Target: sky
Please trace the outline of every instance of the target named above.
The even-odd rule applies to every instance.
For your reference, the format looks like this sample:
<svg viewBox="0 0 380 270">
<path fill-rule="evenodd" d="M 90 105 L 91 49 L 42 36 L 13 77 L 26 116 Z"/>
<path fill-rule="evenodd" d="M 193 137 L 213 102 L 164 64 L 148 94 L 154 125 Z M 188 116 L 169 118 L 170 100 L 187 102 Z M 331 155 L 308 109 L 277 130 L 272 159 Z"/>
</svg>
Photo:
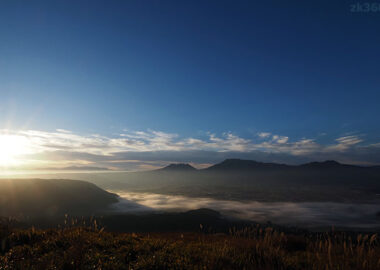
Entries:
<svg viewBox="0 0 380 270">
<path fill-rule="evenodd" d="M 380 165 L 380 75 L 380 12 L 352 12 L 352 4 L 360 1 L 202 1 L 15 1 L 0 1 L 0 146 L 3 150 L 0 156 L 0 167 L 19 167 L 39 169 L 79 166 L 101 167 L 117 170 L 139 170 L 159 167 L 171 162 L 188 162 L 198 167 L 204 167 L 229 157 L 235 157 L 293 164 L 317 160 L 335 159 L 342 162 L 366 165 Z"/>
</svg>

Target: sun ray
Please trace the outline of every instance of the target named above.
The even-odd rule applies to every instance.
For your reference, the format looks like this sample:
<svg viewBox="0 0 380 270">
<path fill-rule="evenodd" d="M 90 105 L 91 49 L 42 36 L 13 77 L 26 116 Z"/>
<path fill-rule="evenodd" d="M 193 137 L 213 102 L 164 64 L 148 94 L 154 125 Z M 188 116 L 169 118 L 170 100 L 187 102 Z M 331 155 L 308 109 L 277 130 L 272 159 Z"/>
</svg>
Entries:
<svg viewBox="0 0 380 270">
<path fill-rule="evenodd" d="M 30 153 L 30 144 L 27 138 L 21 136 L 10 134 L 0 134 L 0 167 L 5 167 L 19 165 L 23 163 L 23 162 L 20 156 Z"/>
</svg>

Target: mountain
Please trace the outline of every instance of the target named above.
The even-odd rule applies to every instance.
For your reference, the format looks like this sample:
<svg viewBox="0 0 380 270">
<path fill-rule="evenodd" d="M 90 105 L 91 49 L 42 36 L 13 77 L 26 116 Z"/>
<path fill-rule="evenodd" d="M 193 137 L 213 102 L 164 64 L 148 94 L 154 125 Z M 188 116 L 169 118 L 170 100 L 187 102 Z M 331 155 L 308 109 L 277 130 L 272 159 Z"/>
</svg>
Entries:
<svg viewBox="0 0 380 270">
<path fill-rule="evenodd" d="M 20 179 L 13 179 L 9 180 L 5 179 L 0 181 L 0 216 L 51 216 L 67 214 L 88 215 L 100 212 L 108 207 L 112 204 L 118 202 L 117 195 L 105 191 L 93 184 L 89 182 L 70 180 Z"/>
<path fill-rule="evenodd" d="M 192 171 L 196 171 L 196 169 L 190 165 L 185 163 L 179 163 L 175 164 L 171 164 L 161 169 L 158 170 L 161 171 L 172 171 L 181 172 Z"/>
<path fill-rule="evenodd" d="M 205 169 L 207 171 L 244 171 L 257 170 L 268 169 L 273 170 L 290 168 L 291 166 L 283 164 L 269 163 L 258 162 L 256 161 L 251 160 L 233 159 L 226 159 L 226 160 L 220 163 L 214 165 Z"/>
<path fill-rule="evenodd" d="M 290 165 L 274 163 L 270 163 L 258 162 L 253 160 L 231 159 L 227 159 L 222 162 L 205 169 L 205 170 L 210 171 L 244 171 L 242 172 L 252 171 L 269 170 L 267 171 L 286 170 L 290 170 L 295 171 L 307 169 L 317 170 L 334 169 L 376 169 L 380 167 L 378 166 L 366 167 L 353 165 L 343 164 L 333 160 L 328 160 L 321 162 L 312 162 L 299 165 Z"/>
<path fill-rule="evenodd" d="M 129 192 L 141 192 L 188 196 L 193 197 L 204 197 L 223 200 L 251 200 L 265 202 L 356 202 L 364 203 L 373 202 L 380 202 L 380 170 L 375 167 L 368 167 L 342 164 L 336 161 L 331 160 L 307 163 L 302 165 L 287 165 L 283 164 L 259 162 L 251 160 L 233 159 L 228 159 L 205 169 L 197 170 L 187 164 L 173 164 L 159 170 L 118 174 L 112 173 L 113 180 L 112 187 L 109 180 L 99 184 L 104 188 L 116 190 L 125 190 Z"/>
<path fill-rule="evenodd" d="M 272 163 L 259 162 L 251 160 L 229 159 L 205 169 L 198 170 L 187 164 L 173 164 L 158 170 L 139 172 L 116 172 L 100 174 L 69 174 L 73 178 L 94 182 L 102 188 L 109 190 L 118 190 L 128 192 L 136 192 L 155 193 L 171 195 L 181 195 L 191 197 L 204 197 L 223 200 L 251 200 L 263 202 L 353 202 L 367 203 L 380 203 L 380 170 L 378 166 L 367 167 L 343 164 L 336 161 L 313 162 L 300 165 L 288 165 Z"/>
<path fill-rule="evenodd" d="M 297 166 L 301 168 L 316 169 L 329 169 L 348 168 L 348 167 L 355 168 L 361 168 L 358 166 L 342 164 L 336 161 L 332 160 L 325 160 L 327 161 L 319 162 L 312 162 L 300 165 L 301 166 Z"/>
</svg>

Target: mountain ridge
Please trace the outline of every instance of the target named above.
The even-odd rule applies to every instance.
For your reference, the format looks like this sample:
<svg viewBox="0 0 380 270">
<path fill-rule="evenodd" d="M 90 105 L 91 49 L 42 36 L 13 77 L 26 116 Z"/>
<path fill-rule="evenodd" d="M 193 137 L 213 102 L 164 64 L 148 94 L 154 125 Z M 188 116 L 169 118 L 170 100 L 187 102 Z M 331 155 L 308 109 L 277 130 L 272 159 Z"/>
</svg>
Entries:
<svg viewBox="0 0 380 270">
<path fill-rule="evenodd" d="M 158 169 L 158 171 L 194 171 L 198 170 L 189 164 L 187 163 L 172 163 L 162 168 Z"/>
<path fill-rule="evenodd" d="M 276 163 L 269 163 L 259 162 L 254 160 L 232 159 L 226 159 L 226 160 L 211 166 L 203 170 L 211 171 L 220 170 L 244 170 L 242 171 L 257 169 L 283 169 L 291 166 L 292 165 L 288 165 Z"/>
<path fill-rule="evenodd" d="M 348 164 L 341 163 L 334 160 L 316 161 L 305 163 L 298 165 L 292 165 L 280 163 L 270 162 L 263 162 L 252 160 L 240 159 L 234 158 L 226 159 L 209 167 L 202 169 L 197 169 L 186 163 L 173 163 L 169 165 L 157 170 L 162 171 L 162 170 L 169 171 L 211 171 L 235 171 L 239 170 L 243 171 L 262 170 L 270 170 L 293 169 L 328 169 L 351 168 L 355 168 L 359 169 L 364 168 L 380 168 L 380 166 L 363 166 Z"/>
</svg>

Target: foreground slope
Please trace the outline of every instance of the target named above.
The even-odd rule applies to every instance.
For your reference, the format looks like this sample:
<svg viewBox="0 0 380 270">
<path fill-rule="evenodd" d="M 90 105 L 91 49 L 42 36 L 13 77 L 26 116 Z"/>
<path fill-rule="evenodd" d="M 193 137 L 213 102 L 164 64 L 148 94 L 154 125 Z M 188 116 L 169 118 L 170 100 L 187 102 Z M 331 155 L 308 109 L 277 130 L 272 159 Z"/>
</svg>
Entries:
<svg viewBox="0 0 380 270">
<path fill-rule="evenodd" d="M 333 232 L 321 234 L 309 233 L 284 233 L 271 228 L 253 227 L 238 231 L 231 229 L 230 234 L 180 233 L 141 234 L 109 233 L 102 228 L 90 227 L 76 227 L 60 229 L 38 230 L 33 229 L 23 230 L 16 230 L 5 228 L 0 229 L 0 235 L 2 242 L 0 253 L 0 269 L 179 269 L 290 269 L 294 270 L 303 269 L 343 269 L 347 270 L 380 269 L 380 244 L 376 235 L 367 235 Z"/>
</svg>

